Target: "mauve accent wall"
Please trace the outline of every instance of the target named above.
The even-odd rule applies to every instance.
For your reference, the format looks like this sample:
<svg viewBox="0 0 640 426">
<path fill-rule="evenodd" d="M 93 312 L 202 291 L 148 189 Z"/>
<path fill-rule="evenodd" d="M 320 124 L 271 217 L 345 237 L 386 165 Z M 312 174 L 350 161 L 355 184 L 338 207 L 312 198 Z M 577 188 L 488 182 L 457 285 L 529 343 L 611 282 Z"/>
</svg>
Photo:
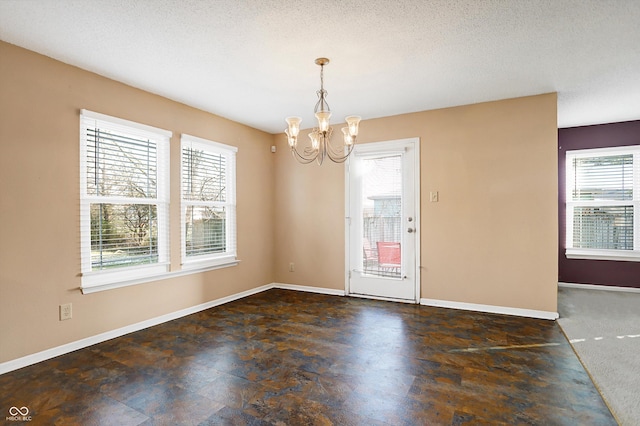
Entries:
<svg viewBox="0 0 640 426">
<path fill-rule="evenodd" d="M 565 233 L 566 229 L 565 208 L 566 199 L 565 194 L 565 151 L 570 150 L 635 145 L 640 145 L 640 120 L 635 121 L 558 129 L 559 159 L 558 163 L 559 171 L 559 282 L 640 288 L 640 262 L 602 261 L 575 259 L 566 259 L 565 254 Z"/>
</svg>

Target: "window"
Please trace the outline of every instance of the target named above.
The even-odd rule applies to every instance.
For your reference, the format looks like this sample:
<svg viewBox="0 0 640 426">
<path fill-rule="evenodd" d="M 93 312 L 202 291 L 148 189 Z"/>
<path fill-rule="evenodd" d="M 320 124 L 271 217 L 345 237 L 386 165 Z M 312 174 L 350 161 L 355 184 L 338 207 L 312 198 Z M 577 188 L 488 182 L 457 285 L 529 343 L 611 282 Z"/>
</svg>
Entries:
<svg viewBox="0 0 640 426">
<path fill-rule="evenodd" d="M 624 260 L 640 261 L 640 146 L 569 151 L 566 155 L 566 223 L 566 254 L 568 258 Z"/>
<path fill-rule="evenodd" d="M 182 253 L 183 267 L 222 266 L 236 264 L 236 215 L 235 192 L 235 161 L 237 148 L 187 135 L 182 135 L 181 143 Z"/>
<path fill-rule="evenodd" d="M 168 214 L 169 198 L 169 143 L 171 132 L 88 111 L 82 109 L 80 122 L 81 160 L 81 252 L 82 288 L 90 288 L 153 276 L 167 272 L 169 264 Z"/>
</svg>

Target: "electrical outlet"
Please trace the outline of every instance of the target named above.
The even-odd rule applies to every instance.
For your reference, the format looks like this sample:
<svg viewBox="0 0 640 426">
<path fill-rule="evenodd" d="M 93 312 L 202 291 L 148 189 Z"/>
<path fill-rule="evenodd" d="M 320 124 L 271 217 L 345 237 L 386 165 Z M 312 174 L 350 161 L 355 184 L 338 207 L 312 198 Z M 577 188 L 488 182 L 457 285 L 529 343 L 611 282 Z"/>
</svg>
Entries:
<svg viewBox="0 0 640 426">
<path fill-rule="evenodd" d="M 295 266 L 293 262 L 292 261 L 289 265 L 289 272 L 294 272 L 295 270 Z"/>
<path fill-rule="evenodd" d="M 60 321 L 62 321 L 67 320 L 72 318 L 72 304 L 70 303 L 66 303 L 68 304 L 63 304 L 59 306 Z"/>
</svg>

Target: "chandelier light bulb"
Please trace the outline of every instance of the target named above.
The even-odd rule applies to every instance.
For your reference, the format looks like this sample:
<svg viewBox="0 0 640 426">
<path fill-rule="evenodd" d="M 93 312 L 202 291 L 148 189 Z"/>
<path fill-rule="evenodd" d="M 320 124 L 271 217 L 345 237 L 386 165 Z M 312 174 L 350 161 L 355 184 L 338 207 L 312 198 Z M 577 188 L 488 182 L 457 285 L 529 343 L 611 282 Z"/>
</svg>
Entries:
<svg viewBox="0 0 640 426">
<path fill-rule="evenodd" d="M 284 120 L 288 123 L 288 128 L 284 131 L 288 137 L 288 141 L 290 148 L 294 149 L 297 144 L 297 137 L 299 133 L 300 129 L 300 124 L 302 120 L 300 117 L 294 117 L 288 117 Z"/>
<path fill-rule="evenodd" d="M 309 137 L 311 141 L 311 146 L 314 151 L 318 151 L 319 149 L 319 142 L 320 136 L 318 131 L 316 130 L 313 131 L 309 133 Z"/>
<path fill-rule="evenodd" d="M 290 147 L 290 148 L 294 148 L 296 146 L 297 138 L 290 135 L 289 129 L 285 129 L 285 134 L 287 135 L 288 143 Z"/>
<path fill-rule="evenodd" d="M 320 132 L 324 132 L 328 131 L 330 122 L 331 112 L 329 111 L 320 111 L 315 114 L 316 117 L 318 121 L 318 127 Z"/>
<path fill-rule="evenodd" d="M 357 116 L 349 116 L 345 118 L 345 120 L 348 125 L 350 135 L 355 137 L 358 133 L 359 123 L 361 121 L 361 117 Z"/>
<path fill-rule="evenodd" d="M 298 136 L 300 129 L 300 124 L 302 120 L 300 117 L 298 117 L 292 116 L 294 117 L 289 117 L 284 120 L 288 123 L 288 127 L 289 133 L 287 134 L 291 137 L 295 138 Z"/>
<path fill-rule="evenodd" d="M 349 146 L 353 144 L 353 136 L 351 135 L 348 127 L 344 127 L 341 129 L 342 131 L 345 145 Z"/>
</svg>

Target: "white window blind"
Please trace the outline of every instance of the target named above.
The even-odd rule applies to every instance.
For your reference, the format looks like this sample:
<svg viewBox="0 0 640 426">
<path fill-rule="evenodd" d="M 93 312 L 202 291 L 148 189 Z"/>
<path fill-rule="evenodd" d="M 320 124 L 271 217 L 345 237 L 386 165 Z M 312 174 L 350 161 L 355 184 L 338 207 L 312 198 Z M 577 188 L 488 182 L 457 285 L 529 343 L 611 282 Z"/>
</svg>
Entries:
<svg viewBox="0 0 640 426">
<path fill-rule="evenodd" d="M 567 224 L 566 253 L 568 258 L 590 258 L 597 259 L 632 260 L 640 256 L 639 216 L 640 198 L 640 147 L 617 148 L 569 151 L 566 155 L 566 169 L 567 173 L 566 188 L 566 214 Z"/>
<path fill-rule="evenodd" d="M 237 148 L 188 135 L 182 135 L 181 144 L 182 244 L 182 258 L 184 267 L 207 265 L 224 265 L 236 262 L 236 216 L 235 165 Z"/>
<path fill-rule="evenodd" d="M 167 272 L 169 252 L 168 242 L 169 168 L 169 143 L 171 132 L 88 111 L 82 109 L 80 122 L 81 162 L 81 233 L 82 287 L 92 287 Z"/>
</svg>

